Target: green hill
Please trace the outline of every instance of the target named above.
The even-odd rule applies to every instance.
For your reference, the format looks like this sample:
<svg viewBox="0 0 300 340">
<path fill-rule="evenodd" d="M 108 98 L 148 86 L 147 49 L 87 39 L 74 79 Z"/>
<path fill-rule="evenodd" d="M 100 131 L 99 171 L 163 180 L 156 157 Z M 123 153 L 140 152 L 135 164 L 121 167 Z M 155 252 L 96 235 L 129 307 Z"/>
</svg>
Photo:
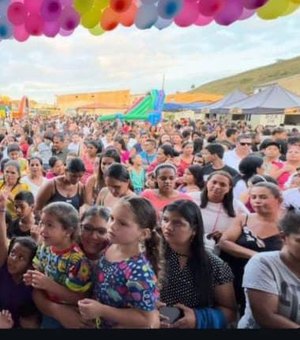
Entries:
<svg viewBox="0 0 300 340">
<path fill-rule="evenodd" d="M 204 84 L 188 92 L 194 93 L 197 92 L 210 93 L 223 94 L 225 95 L 236 89 L 238 89 L 249 94 L 253 92 L 253 91 L 256 86 L 275 81 L 282 80 L 286 78 L 300 74 L 300 57 L 296 57 L 291 59 L 285 60 L 278 60 L 276 63 L 262 67 L 257 68 L 232 76 L 224 78 Z"/>
</svg>

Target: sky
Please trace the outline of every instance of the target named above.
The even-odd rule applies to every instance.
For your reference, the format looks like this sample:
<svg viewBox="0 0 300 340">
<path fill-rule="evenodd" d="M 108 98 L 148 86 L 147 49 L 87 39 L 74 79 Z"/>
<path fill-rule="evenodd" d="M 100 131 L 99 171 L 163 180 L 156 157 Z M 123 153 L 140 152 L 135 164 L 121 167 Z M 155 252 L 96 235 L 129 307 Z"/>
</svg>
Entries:
<svg viewBox="0 0 300 340">
<path fill-rule="evenodd" d="M 6 95 L 14 99 L 19 99 L 24 95 L 34 100 L 44 103 L 54 104 L 58 94 L 121 90 L 129 89 L 132 94 L 141 94 L 153 89 L 160 89 L 165 78 L 164 87 L 166 94 L 189 91 L 192 85 L 199 86 L 208 82 L 229 76 L 258 67 L 274 63 L 279 59 L 289 59 L 300 55 L 299 32 L 300 9 L 291 15 L 274 20 L 263 20 L 255 16 L 228 26 L 223 26 L 213 23 L 203 27 L 192 26 L 185 28 L 180 28 L 174 24 L 162 30 L 154 28 L 147 30 L 139 30 L 134 26 L 130 28 L 119 27 L 100 36 L 94 36 L 87 30 L 80 26 L 68 37 L 58 36 L 54 38 L 40 37 L 31 37 L 23 43 L 13 40 L 0 41 L 0 95 Z"/>
</svg>

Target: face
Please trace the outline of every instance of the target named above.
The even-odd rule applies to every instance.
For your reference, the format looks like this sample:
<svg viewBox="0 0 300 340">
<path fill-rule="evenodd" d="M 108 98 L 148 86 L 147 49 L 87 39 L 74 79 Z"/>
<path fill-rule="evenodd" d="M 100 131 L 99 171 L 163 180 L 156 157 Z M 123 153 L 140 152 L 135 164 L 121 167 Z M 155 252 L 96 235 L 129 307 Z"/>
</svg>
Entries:
<svg viewBox="0 0 300 340">
<path fill-rule="evenodd" d="M 175 187 L 176 178 L 176 174 L 173 168 L 164 168 L 159 170 L 156 178 L 157 184 L 160 192 L 163 193 L 169 193 L 173 191 Z"/>
<path fill-rule="evenodd" d="M 113 209 L 111 215 L 110 219 L 108 223 L 108 237 L 111 243 L 126 245 L 131 245 L 135 243 L 138 247 L 138 244 L 145 235 L 146 229 L 141 229 L 137 223 L 134 214 L 129 206 L 120 204 L 116 204 Z"/>
<path fill-rule="evenodd" d="M 147 152 L 151 152 L 153 151 L 155 147 L 154 143 L 148 141 L 144 143 L 144 150 Z"/>
<path fill-rule="evenodd" d="M 193 151 L 193 144 L 188 144 L 182 149 L 184 150 L 182 150 L 185 155 L 192 155 Z"/>
<path fill-rule="evenodd" d="M 60 138 L 54 137 L 53 140 L 53 149 L 56 150 L 62 150 L 64 145 L 64 141 L 61 141 Z"/>
<path fill-rule="evenodd" d="M 51 214 L 42 212 L 41 216 L 40 225 L 40 234 L 46 246 L 54 246 L 59 249 L 64 248 L 64 244 L 71 239 L 70 231 L 67 230 L 63 228 L 63 225 L 59 222 L 57 218 Z"/>
<path fill-rule="evenodd" d="M 126 195 L 128 191 L 129 185 L 129 183 L 128 182 L 124 182 L 107 176 L 105 179 L 106 186 L 114 197 L 122 197 Z"/>
<path fill-rule="evenodd" d="M 293 145 L 289 147 L 287 153 L 286 152 L 286 157 L 287 161 L 300 162 L 300 147 L 296 145 Z"/>
<path fill-rule="evenodd" d="M 194 176 L 193 175 L 190 171 L 189 169 L 186 169 L 184 173 L 183 179 L 186 184 L 194 184 L 195 182 Z"/>
<path fill-rule="evenodd" d="M 260 214 L 264 214 L 269 213 L 279 208 L 281 201 L 273 195 L 271 191 L 267 188 L 261 187 L 257 187 L 253 186 L 250 190 L 250 201 L 251 205 L 256 213 Z"/>
<path fill-rule="evenodd" d="M 105 172 L 110 165 L 116 162 L 115 161 L 113 158 L 109 157 L 102 157 L 101 164 L 101 169 L 102 173 L 106 173 Z"/>
<path fill-rule="evenodd" d="M 163 144 L 167 141 L 169 141 L 170 142 L 171 140 L 170 136 L 166 134 L 165 134 L 161 136 L 161 144 Z"/>
<path fill-rule="evenodd" d="M 297 173 L 299 174 L 293 176 L 290 184 L 290 188 L 292 188 L 299 187 L 300 189 L 300 173 Z"/>
<path fill-rule="evenodd" d="M 203 149 L 202 152 L 203 158 L 206 164 L 207 164 L 213 161 L 214 157 L 213 156 L 207 149 Z"/>
<path fill-rule="evenodd" d="M 140 155 L 136 155 L 134 159 L 134 164 L 137 165 L 141 166 L 143 163 L 142 157 Z"/>
<path fill-rule="evenodd" d="M 42 170 L 42 166 L 38 159 L 34 159 L 30 161 L 29 166 L 30 170 L 32 174 L 40 173 Z"/>
<path fill-rule="evenodd" d="M 180 135 L 176 134 L 175 134 L 173 135 L 172 136 L 172 142 L 175 144 L 180 144 L 182 141 L 182 139 Z"/>
<path fill-rule="evenodd" d="M 14 184 L 17 183 L 18 177 L 19 179 L 19 174 L 17 168 L 14 166 L 8 165 L 10 166 L 5 167 L 4 174 L 4 178 L 6 182 L 10 184 Z"/>
<path fill-rule="evenodd" d="M 203 157 L 195 156 L 193 162 L 193 164 L 199 164 L 201 167 L 204 163 L 204 161 Z"/>
<path fill-rule="evenodd" d="M 34 208 L 25 201 L 19 200 L 15 200 L 14 203 L 15 208 L 17 216 L 21 219 L 26 217 L 30 215 Z"/>
<path fill-rule="evenodd" d="M 249 152 L 251 150 L 252 140 L 249 138 L 245 138 L 247 139 L 242 139 L 239 141 L 237 145 L 238 149 L 244 152 Z"/>
<path fill-rule="evenodd" d="M 107 222 L 101 216 L 96 215 L 94 216 L 89 216 L 84 219 L 81 223 L 81 242 L 85 253 L 92 257 L 97 257 L 103 248 L 106 244 L 107 240 Z"/>
<path fill-rule="evenodd" d="M 276 159 L 277 158 L 280 156 L 280 152 L 277 146 L 273 145 L 271 145 L 267 147 L 264 152 L 265 156 L 267 157 Z"/>
<path fill-rule="evenodd" d="M 18 151 L 11 151 L 9 154 L 10 159 L 14 160 L 18 160 L 18 159 L 20 156 L 20 152 Z"/>
<path fill-rule="evenodd" d="M 95 156 L 97 153 L 97 149 L 94 145 L 90 144 L 88 144 L 87 147 L 87 152 L 90 157 L 95 157 Z"/>
<path fill-rule="evenodd" d="M 216 174 L 211 177 L 207 182 L 207 188 L 208 196 L 209 200 L 216 201 L 222 201 L 225 195 L 229 192 L 231 188 L 230 184 L 230 180 L 226 177 L 222 175 L 218 174 Z"/>
<path fill-rule="evenodd" d="M 65 175 L 67 179 L 70 183 L 74 185 L 75 184 L 76 184 L 80 181 L 84 174 L 84 172 L 71 172 L 67 170 L 65 171 Z"/>
<path fill-rule="evenodd" d="M 16 242 L 10 252 L 7 259 L 7 264 L 8 272 L 12 275 L 21 275 L 26 272 L 26 271 L 29 267 L 31 264 L 31 250 L 26 247 L 17 242 Z"/>
<path fill-rule="evenodd" d="M 293 259 L 299 263 L 300 259 L 300 234 L 291 234 L 289 235 L 285 235 L 284 238 L 284 244 L 289 254 Z"/>
<path fill-rule="evenodd" d="M 168 157 L 165 155 L 163 149 L 159 148 L 157 152 L 157 156 L 156 159 L 158 163 L 162 163 L 166 161 Z"/>
<path fill-rule="evenodd" d="M 171 211 L 164 211 L 162 218 L 161 227 L 163 235 L 165 239 L 169 244 L 178 245 L 184 245 L 190 242 L 195 233 L 191 227 L 188 221 L 181 216 L 178 212 L 174 211 L 170 212 Z"/>
<path fill-rule="evenodd" d="M 63 175 L 65 173 L 65 169 L 64 164 L 62 160 L 57 160 L 53 167 L 53 173 L 57 175 Z"/>
</svg>

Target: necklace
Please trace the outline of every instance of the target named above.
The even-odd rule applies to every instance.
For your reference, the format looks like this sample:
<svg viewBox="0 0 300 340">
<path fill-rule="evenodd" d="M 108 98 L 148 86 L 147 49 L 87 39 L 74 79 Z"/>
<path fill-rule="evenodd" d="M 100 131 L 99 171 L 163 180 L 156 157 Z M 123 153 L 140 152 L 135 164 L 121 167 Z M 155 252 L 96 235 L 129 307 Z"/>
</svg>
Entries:
<svg viewBox="0 0 300 340">
<path fill-rule="evenodd" d="M 187 258 L 190 256 L 188 255 L 179 253 L 175 251 L 174 251 L 177 256 Z"/>
</svg>

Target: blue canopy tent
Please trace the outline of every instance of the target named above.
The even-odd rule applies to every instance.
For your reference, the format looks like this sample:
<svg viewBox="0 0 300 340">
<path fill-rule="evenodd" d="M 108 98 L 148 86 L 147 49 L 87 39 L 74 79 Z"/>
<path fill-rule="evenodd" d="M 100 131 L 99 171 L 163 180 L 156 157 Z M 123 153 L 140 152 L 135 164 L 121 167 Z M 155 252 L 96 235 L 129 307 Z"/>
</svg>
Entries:
<svg viewBox="0 0 300 340">
<path fill-rule="evenodd" d="M 207 105 L 207 103 L 198 102 L 196 103 L 189 103 L 191 104 L 185 103 L 165 103 L 163 107 L 163 111 L 175 112 L 189 110 L 195 111 L 199 111 L 201 110 L 203 106 Z"/>
</svg>

